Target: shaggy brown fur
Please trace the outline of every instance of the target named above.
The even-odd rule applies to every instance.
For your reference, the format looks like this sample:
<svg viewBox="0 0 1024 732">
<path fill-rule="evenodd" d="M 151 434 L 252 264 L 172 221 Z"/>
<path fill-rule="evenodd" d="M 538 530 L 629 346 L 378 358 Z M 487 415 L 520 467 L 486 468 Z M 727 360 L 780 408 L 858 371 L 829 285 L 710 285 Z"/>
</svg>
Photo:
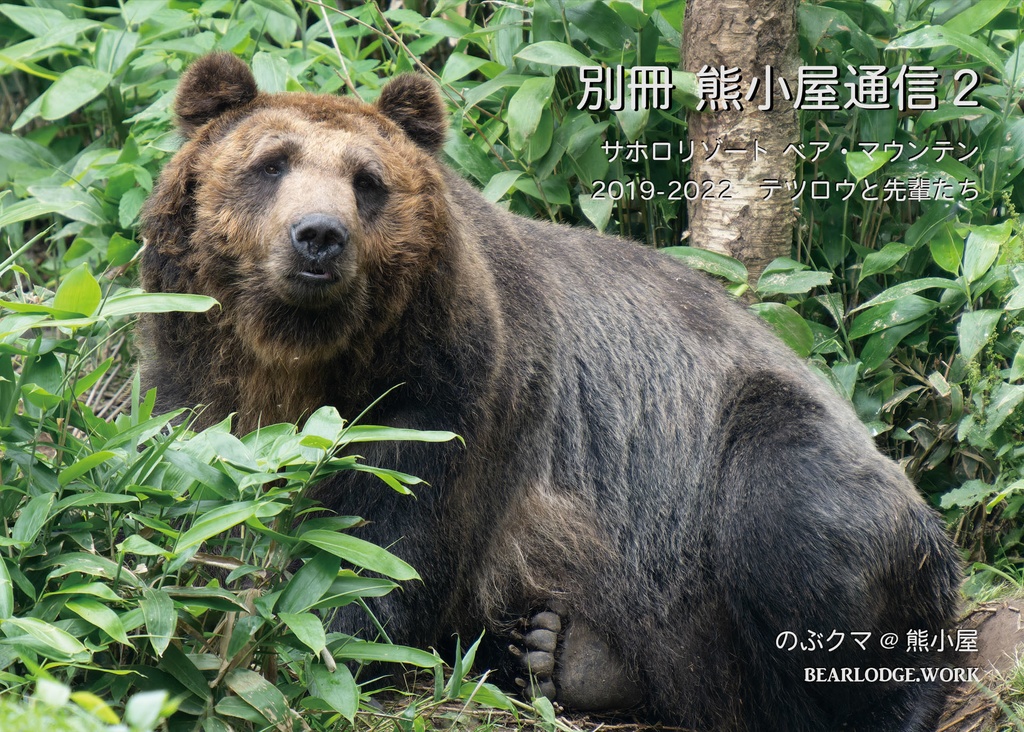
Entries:
<svg viewBox="0 0 1024 732">
<path fill-rule="evenodd" d="M 647 715 L 705 730 L 819 732 L 826 730 L 927 730 L 937 714 L 944 691 L 932 683 L 808 684 L 804 667 L 928 667 L 949 662 L 942 654 L 846 643 L 834 652 L 779 650 L 780 632 L 869 633 L 949 630 L 955 618 L 959 562 L 939 521 L 894 464 L 880 455 L 848 405 L 713 283 L 668 258 L 621 240 L 512 216 L 487 202 L 438 160 L 446 118 L 437 90 L 424 78 L 402 77 L 387 85 L 373 107 L 354 99 L 302 94 L 258 95 L 247 66 L 225 54 L 200 59 L 182 80 L 177 105 L 187 142 L 166 168 L 145 210 L 143 281 L 147 290 L 211 294 L 223 306 L 205 315 L 154 315 L 144 323 L 144 372 L 165 408 L 205 403 L 204 424 L 236 411 L 238 432 L 280 420 L 300 421 L 323 403 L 351 416 L 396 383 L 404 384 L 377 407 L 372 420 L 396 426 L 457 431 L 467 445 L 386 444 L 367 447 L 367 461 L 420 475 L 430 483 L 412 501 L 355 476 L 322 484 L 319 495 L 329 508 L 368 519 L 361 536 L 391 547 L 419 569 L 425 581 L 383 598 L 374 607 L 396 641 L 433 645 L 489 627 L 498 640 L 507 620 L 549 605 L 607 646 L 642 693 Z M 345 633 L 373 632 L 357 611 L 338 620 Z"/>
</svg>

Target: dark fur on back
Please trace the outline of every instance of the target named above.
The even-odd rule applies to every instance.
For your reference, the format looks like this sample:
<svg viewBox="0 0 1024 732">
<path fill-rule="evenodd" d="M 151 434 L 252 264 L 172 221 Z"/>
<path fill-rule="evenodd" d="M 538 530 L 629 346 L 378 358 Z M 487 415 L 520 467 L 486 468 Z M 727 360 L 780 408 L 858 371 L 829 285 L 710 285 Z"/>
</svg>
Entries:
<svg viewBox="0 0 1024 732">
<path fill-rule="evenodd" d="M 516 217 L 492 205 L 437 160 L 445 116 L 436 89 L 420 77 L 401 77 L 386 88 L 375 108 L 355 100 L 308 95 L 250 95 L 243 67 L 216 55 L 199 61 L 183 78 L 177 109 L 189 140 L 164 172 L 146 208 L 143 283 L 148 290 L 213 294 L 224 306 L 208 314 L 157 314 L 144 322 L 144 373 L 165 407 L 206 403 L 205 424 L 238 411 L 238 430 L 283 419 L 298 421 L 324 403 L 350 417 L 396 383 L 405 383 L 372 412 L 374 423 L 460 432 L 467 446 L 400 443 L 368 446 L 366 462 L 417 474 L 430 483 L 411 501 L 358 476 L 321 484 L 318 497 L 331 509 L 370 520 L 360 536 L 388 546 L 419 569 L 425 581 L 382 599 L 374 606 L 395 641 L 422 645 L 475 636 L 486 624 L 498 637 L 507 620 L 556 599 L 607 639 L 644 690 L 647 715 L 704 730 L 819 732 L 826 730 L 928 730 L 944 697 L 936 684 L 816 684 L 804 682 L 804 667 L 925 667 L 950 663 L 942 654 L 880 650 L 881 632 L 949 631 L 957 614 L 958 560 L 940 522 L 893 463 L 881 455 L 851 409 L 763 326 L 705 277 L 662 255 L 616 238 Z M 272 134 L 298 141 L 293 174 L 330 206 L 352 228 L 352 263 L 329 301 L 295 304 L 277 288 L 277 222 L 302 214 L 306 206 L 235 173 Z M 833 652 L 778 650 L 779 633 L 847 633 L 846 643 Z M 373 214 L 359 190 L 366 166 L 383 180 L 384 207 Z M 373 634 L 355 611 L 339 620 L 339 630 Z M 869 649 L 860 651 L 849 635 L 871 631 Z"/>
</svg>

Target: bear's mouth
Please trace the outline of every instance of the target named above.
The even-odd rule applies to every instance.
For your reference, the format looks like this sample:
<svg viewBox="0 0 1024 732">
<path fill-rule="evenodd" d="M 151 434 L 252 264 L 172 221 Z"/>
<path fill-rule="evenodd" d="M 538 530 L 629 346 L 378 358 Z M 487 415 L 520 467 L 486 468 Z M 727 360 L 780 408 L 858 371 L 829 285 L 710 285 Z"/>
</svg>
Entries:
<svg viewBox="0 0 1024 732">
<path fill-rule="evenodd" d="M 337 278 L 336 274 L 326 268 L 315 265 L 309 265 L 295 274 L 299 279 L 305 282 L 327 284 L 334 282 Z"/>
</svg>

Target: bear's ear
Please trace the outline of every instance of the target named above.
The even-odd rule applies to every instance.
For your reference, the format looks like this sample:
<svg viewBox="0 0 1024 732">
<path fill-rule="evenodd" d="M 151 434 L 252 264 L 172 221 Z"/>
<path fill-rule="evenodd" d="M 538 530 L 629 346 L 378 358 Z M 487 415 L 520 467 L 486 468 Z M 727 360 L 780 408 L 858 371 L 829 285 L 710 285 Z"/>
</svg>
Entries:
<svg viewBox="0 0 1024 732">
<path fill-rule="evenodd" d="M 252 101 L 258 94 L 255 78 L 248 66 L 231 53 L 221 52 L 203 56 L 189 66 L 179 82 L 175 105 L 180 130 L 189 139 L 199 127 L 227 111 Z"/>
<path fill-rule="evenodd" d="M 405 74 L 394 79 L 384 86 L 376 103 L 377 110 L 399 125 L 410 139 L 418 145 L 431 153 L 437 152 L 444 143 L 447 127 L 447 115 L 444 103 L 436 85 L 425 76 L 416 74 Z"/>
</svg>

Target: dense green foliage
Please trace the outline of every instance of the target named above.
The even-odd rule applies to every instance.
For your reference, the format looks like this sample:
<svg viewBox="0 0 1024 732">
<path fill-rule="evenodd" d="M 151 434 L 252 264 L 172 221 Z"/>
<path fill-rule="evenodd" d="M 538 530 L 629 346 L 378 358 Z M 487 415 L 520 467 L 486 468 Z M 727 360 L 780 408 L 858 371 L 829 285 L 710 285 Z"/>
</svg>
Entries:
<svg viewBox="0 0 1024 732">
<path fill-rule="evenodd" d="M 162 164 L 178 145 L 170 110 L 176 78 L 190 60 L 210 50 L 230 50 L 251 62 L 261 89 L 356 93 L 370 102 L 388 77 L 411 69 L 432 73 L 456 110 L 445 156 L 489 198 L 518 212 L 632 235 L 722 277 L 737 294 L 749 287 L 742 263 L 677 245 L 686 227 L 685 200 L 593 197 L 596 181 L 685 180 L 689 169 L 678 154 L 666 162 L 611 160 L 601 145 L 685 140 L 685 111 L 695 103 L 694 76 L 675 72 L 671 110 L 581 110 L 580 64 L 679 66 L 682 3 L 672 0 L 542 0 L 496 4 L 414 3 L 383 12 L 372 2 L 342 11 L 315 2 L 138 0 L 87 8 L 69 0 L 0 6 L 0 229 L 10 254 L 0 265 L 5 294 L 0 325 L 0 632 L 0 683 L 19 691 L 35 679 L 72 683 L 84 708 L 104 698 L 122 717 L 131 694 L 153 688 L 172 692 L 161 711 L 175 728 L 265 728 L 304 710 L 307 723 L 326 728 L 355 715 L 367 692 L 341 661 L 390 659 L 427 667 L 437 680 L 432 703 L 471 696 L 506 709 L 510 704 L 490 687 L 461 682 L 470 663 L 459 663 L 445 683 L 434 654 L 326 635 L 314 614 L 394 589 L 396 582 L 360 576 L 361 567 L 400 581 L 414 577 L 413 569 L 343 533 L 356 518 L 309 518 L 308 485 L 331 471 L 360 469 L 349 443 L 409 436 L 348 424 L 326 410 L 301 427 L 272 426 L 238 440 L 223 424 L 194 436 L 168 416 L 153 416 L 152 401 L 123 371 L 131 316 L 143 311 L 209 308 L 200 298 L 151 297 L 132 289 L 138 212 Z M 1021 344 L 1024 277 L 1019 211 L 1024 205 L 1024 59 L 1020 4 L 1006 0 L 870 3 L 833 0 L 800 6 L 802 63 L 836 66 L 841 82 L 854 82 L 856 68 L 926 64 L 941 71 L 938 109 L 922 113 L 859 109 L 801 113 L 805 160 L 797 182 L 848 180 L 885 190 L 886 180 L 946 182 L 957 192 L 950 201 L 798 197 L 801 215 L 794 252 L 770 266 L 751 293 L 755 308 L 841 392 L 953 524 L 986 582 L 993 573 L 1019 579 L 1024 501 L 1024 351 Z M 114 420 L 100 415 L 89 395 L 113 380 L 128 384 L 130 407 Z M 955 108 L 961 68 L 978 71 L 977 109 Z M 380 470 L 383 490 L 405 490 L 414 478 Z M 415 710 L 397 723 L 402 729 L 423 725 Z M 976 180 L 977 197 L 959 192 L 964 180 Z M 940 156 L 941 142 L 964 147 Z M 299 598 L 300 579 L 316 591 Z M 829 143 L 815 159 L 811 143 Z M 885 143 L 904 145 L 900 158 Z"/>
</svg>

